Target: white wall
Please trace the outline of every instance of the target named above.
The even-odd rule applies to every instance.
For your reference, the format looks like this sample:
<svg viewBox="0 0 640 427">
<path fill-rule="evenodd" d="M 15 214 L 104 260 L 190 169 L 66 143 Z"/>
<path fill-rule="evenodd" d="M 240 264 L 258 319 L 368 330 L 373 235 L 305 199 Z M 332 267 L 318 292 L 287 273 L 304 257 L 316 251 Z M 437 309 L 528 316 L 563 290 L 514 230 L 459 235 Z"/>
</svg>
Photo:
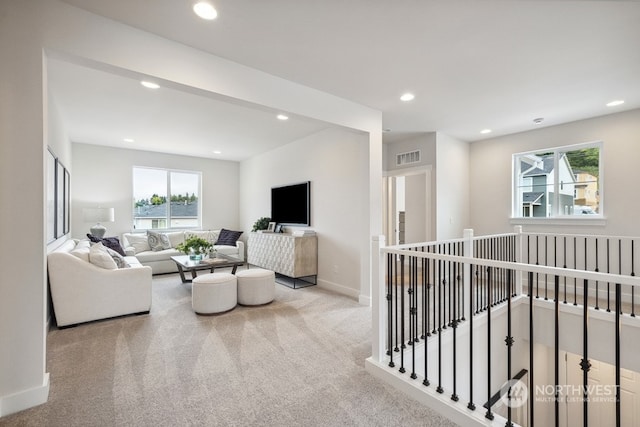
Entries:
<svg viewBox="0 0 640 427">
<path fill-rule="evenodd" d="M 84 223 L 81 210 L 86 207 L 115 207 L 115 222 L 105 224 L 108 236 L 117 236 L 132 230 L 132 205 L 133 195 L 132 172 L 133 166 L 143 166 L 202 172 L 202 229 L 237 229 L 239 214 L 239 164 L 235 162 L 149 152 L 77 143 L 73 143 L 73 162 L 75 166 L 71 177 L 72 183 L 72 236 L 76 238 L 86 237 L 87 230 L 94 224 Z"/>
<path fill-rule="evenodd" d="M 270 216 L 270 188 L 276 186 L 311 181 L 311 229 L 316 231 L 318 239 L 318 285 L 354 297 L 360 297 L 361 246 L 358 237 L 366 231 L 362 219 L 368 215 L 368 204 L 366 190 L 367 151 L 367 137 L 362 134 L 335 128 L 331 128 L 242 162 L 240 169 L 240 204 L 242 230 L 249 232 L 257 218 Z"/>
<path fill-rule="evenodd" d="M 635 188 L 640 180 L 640 169 L 638 165 L 640 150 L 640 109 L 624 112 L 482 141 L 471 144 L 470 154 L 471 164 L 470 183 L 471 187 L 472 225 L 476 235 L 509 232 L 513 226 L 509 219 L 511 215 L 511 197 L 512 179 L 511 174 L 512 154 L 534 150 L 602 140 L 604 165 L 604 214 L 607 219 L 606 225 L 537 224 L 525 224 L 524 231 L 533 231 L 602 234 L 632 236 L 640 235 L 636 214 L 640 211 L 640 199 Z"/>
<path fill-rule="evenodd" d="M 438 132 L 436 138 L 437 143 L 436 154 L 436 213 L 437 231 L 436 236 L 437 240 L 460 238 L 464 229 L 469 227 L 470 221 L 469 215 L 470 211 L 469 194 L 469 144 Z"/>
<path fill-rule="evenodd" d="M 405 176 L 405 188 L 406 192 L 405 203 L 406 214 L 405 215 L 405 243 L 417 243 L 427 241 L 427 210 L 426 201 L 427 191 L 426 184 L 427 186 L 426 172 L 418 174 Z"/>
<path fill-rule="evenodd" d="M 4 273 L 0 285 L 0 416 L 45 402 L 48 394 L 48 377 L 45 373 L 46 246 L 45 237 L 46 197 L 44 191 L 46 143 L 48 139 L 45 127 L 47 119 L 46 80 L 43 65 L 43 55 L 54 55 L 104 69 L 118 69 L 131 75 L 149 75 L 169 85 L 193 87 L 239 100 L 367 132 L 368 144 L 363 156 L 367 162 L 366 182 L 362 189 L 368 208 L 361 218 L 362 227 L 357 238 L 360 249 L 361 294 L 368 298 L 370 291 L 369 245 L 371 236 L 382 231 L 381 211 L 382 129 L 381 113 L 366 107 L 188 47 L 98 16 L 56 0 L 5 0 L 0 3 L 0 121 L 0 196 L 3 202 L 0 206 L 0 267 Z M 20 210 L 16 208 L 8 201 L 20 200 Z M 78 164 L 74 164 L 73 175 L 77 173 Z M 16 252 L 25 255 L 15 258 Z"/>
<path fill-rule="evenodd" d="M 1 1 L 0 6 L 0 140 L 0 269 L 3 273 L 0 277 L 0 416 L 45 402 L 48 394 L 48 376 L 45 372 L 46 275 L 45 262 L 46 246 L 45 159 L 47 143 L 44 108 L 47 87 L 43 84 L 42 28 L 46 19 L 36 3 Z"/>
</svg>

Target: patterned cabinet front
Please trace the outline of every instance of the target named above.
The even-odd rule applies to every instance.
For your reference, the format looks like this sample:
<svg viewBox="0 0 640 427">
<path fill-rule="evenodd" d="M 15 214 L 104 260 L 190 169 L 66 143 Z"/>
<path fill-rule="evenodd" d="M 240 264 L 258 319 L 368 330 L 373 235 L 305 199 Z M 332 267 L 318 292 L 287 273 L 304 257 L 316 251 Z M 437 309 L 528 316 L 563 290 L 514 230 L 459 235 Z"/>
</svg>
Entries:
<svg viewBox="0 0 640 427">
<path fill-rule="evenodd" d="M 250 232 L 247 247 L 247 263 L 255 265 L 293 278 L 317 275 L 317 236 L 295 237 L 291 235 L 278 233 L 260 233 Z"/>
</svg>

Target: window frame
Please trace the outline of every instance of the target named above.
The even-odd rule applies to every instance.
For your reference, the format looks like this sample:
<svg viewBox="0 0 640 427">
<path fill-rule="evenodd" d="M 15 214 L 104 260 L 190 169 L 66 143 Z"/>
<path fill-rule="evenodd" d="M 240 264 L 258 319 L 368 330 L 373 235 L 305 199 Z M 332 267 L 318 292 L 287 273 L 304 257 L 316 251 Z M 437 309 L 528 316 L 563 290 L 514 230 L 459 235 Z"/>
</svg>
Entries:
<svg viewBox="0 0 640 427">
<path fill-rule="evenodd" d="M 603 225 L 605 224 L 605 215 L 604 172 L 603 152 L 604 145 L 603 141 L 588 142 L 548 148 L 541 148 L 534 150 L 512 154 L 512 186 L 511 223 L 517 224 L 522 223 L 569 224 L 573 223 Z M 597 214 L 585 215 L 565 214 L 561 212 L 560 199 L 560 173 L 558 165 L 561 158 L 560 154 L 590 148 L 598 148 L 598 161 L 599 173 L 598 180 L 599 208 Z M 542 153 L 553 153 L 554 164 L 553 173 L 553 200 L 549 202 L 555 209 L 550 216 L 542 217 L 524 217 L 522 203 L 519 192 L 519 181 L 521 158 L 528 155 L 538 155 Z"/>
<path fill-rule="evenodd" d="M 134 195 L 132 199 L 132 230 L 138 231 L 157 230 L 199 229 L 202 228 L 202 171 L 190 170 L 186 170 L 147 166 L 138 166 L 134 165 L 132 168 L 132 194 Z M 141 169 L 161 171 L 166 172 L 166 190 L 167 208 L 166 217 L 160 220 L 166 221 L 166 228 L 140 228 L 136 227 L 135 212 L 136 207 L 135 186 L 134 177 L 136 169 Z M 197 198 L 198 202 L 197 217 L 197 225 L 191 226 L 181 226 L 176 228 L 171 226 L 172 222 L 171 207 L 171 173 L 191 174 L 197 176 L 198 180 L 198 185 Z"/>
</svg>

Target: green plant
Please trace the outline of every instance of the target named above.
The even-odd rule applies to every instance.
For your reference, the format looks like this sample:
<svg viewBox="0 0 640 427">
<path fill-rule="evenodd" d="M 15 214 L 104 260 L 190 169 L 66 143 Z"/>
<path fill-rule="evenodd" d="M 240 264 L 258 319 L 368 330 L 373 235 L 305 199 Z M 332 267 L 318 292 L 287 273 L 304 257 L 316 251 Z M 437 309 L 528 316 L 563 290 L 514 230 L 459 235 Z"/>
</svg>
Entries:
<svg viewBox="0 0 640 427">
<path fill-rule="evenodd" d="M 183 242 L 177 245 L 176 249 L 186 254 L 190 253 L 192 248 L 195 254 L 199 254 L 208 252 L 213 246 L 210 242 L 200 237 L 198 237 L 193 235 L 189 237 Z"/>
<path fill-rule="evenodd" d="M 264 230 L 268 229 L 268 226 L 271 219 L 267 217 L 261 217 L 254 223 L 252 231 Z"/>
</svg>

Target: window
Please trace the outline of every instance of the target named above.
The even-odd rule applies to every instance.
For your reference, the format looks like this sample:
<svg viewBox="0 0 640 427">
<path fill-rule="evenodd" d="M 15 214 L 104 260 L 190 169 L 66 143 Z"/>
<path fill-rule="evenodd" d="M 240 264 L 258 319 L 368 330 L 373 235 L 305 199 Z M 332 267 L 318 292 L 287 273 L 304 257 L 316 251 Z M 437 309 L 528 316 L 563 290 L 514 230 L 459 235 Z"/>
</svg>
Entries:
<svg viewBox="0 0 640 427">
<path fill-rule="evenodd" d="M 561 147 L 537 152 L 521 153 L 513 155 L 513 217 L 520 218 L 538 217 L 572 217 L 594 215 L 602 215 L 602 164 L 601 160 L 602 150 L 602 142 Z"/>
<path fill-rule="evenodd" d="M 182 228 L 192 227 L 197 228 L 201 226 L 200 190 L 201 172 L 178 171 L 140 167 L 133 167 L 133 229 L 151 229 Z"/>
</svg>

